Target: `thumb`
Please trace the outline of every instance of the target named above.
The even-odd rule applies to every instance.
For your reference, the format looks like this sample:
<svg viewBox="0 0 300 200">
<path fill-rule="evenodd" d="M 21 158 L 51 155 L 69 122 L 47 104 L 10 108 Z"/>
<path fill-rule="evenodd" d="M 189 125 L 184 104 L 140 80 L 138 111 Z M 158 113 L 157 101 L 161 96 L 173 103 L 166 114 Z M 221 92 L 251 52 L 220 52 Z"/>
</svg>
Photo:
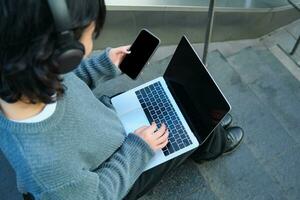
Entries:
<svg viewBox="0 0 300 200">
<path fill-rule="evenodd" d="M 121 49 L 122 52 L 126 54 L 130 54 L 132 52 L 129 50 L 131 46 L 129 45 L 126 46 L 123 46 Z"/>
</svg>

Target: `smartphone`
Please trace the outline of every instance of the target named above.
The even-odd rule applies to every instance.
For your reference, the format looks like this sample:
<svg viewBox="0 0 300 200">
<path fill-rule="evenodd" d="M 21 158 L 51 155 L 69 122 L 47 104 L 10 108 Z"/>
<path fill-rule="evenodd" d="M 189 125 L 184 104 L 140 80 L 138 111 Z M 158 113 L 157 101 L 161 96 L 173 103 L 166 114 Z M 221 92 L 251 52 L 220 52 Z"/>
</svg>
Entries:
<svg viewBox="0 0 300 200">
<path fill-rule="evenodd" d="M 142 29 L 133 43 L 129 49 L 131 53 L 126 55 L 123 60 L 120 64 L 119 67 L 122 72 L 126 74 L 132 79 L 136 79 L 146 64 L 157 48 L 161 40 L 149 31 L 145 29 Z"/>
</svg>

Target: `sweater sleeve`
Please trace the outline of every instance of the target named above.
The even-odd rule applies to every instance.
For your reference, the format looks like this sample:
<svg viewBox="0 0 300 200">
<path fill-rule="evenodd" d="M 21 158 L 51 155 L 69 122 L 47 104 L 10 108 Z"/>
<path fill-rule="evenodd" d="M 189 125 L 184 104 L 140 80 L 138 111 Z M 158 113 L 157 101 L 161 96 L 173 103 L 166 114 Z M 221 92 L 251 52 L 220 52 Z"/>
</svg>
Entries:
<svg viewBox="0 0 300 200">
<path fill-rule="evenodd" d="M 120 70 L 117 66 L 112 63 L 108 55 L 111 48 L 106 48 L 106 50 L 105 51 L 101 53 L 97 53 L 88 58 L 84 59 L 81 63 L 73 72 L 81 79 L 92 89 L 93 89 L 98 81 L 103 82 L 113 78 L 121 74 Z"/>
<path fill-rule="evenodd" d="M 67 200 L 79 200 L 83 199 L 88 200 L 119 200 L 125 197 L 136 180 L 140 176 L 149 160 L 153 157 L 154 153 L 150 146 L 137 136 L 133 134 L 129 134 L 126 138 L 123 144 L 118 151 L 113 154 L 110 158 L 94 171 L 80 171 L 78 178 L 72 182 L 63 185 L 59 187 L 44 192 L 41 196 L 41 200 L 56 200 L 60 199 Z"/>
</svg>

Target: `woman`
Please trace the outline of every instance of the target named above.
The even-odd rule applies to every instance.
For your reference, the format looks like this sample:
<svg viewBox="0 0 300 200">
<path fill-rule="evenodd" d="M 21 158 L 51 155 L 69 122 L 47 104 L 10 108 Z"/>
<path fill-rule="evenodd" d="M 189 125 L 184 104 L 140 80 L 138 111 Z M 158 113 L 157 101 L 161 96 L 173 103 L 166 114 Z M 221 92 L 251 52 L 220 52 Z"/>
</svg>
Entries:
<svg viewBox="0 0 300 200">
<path fill-rule="evenodd" d="M 134 199 L 143 194 L 157 182 L 165 172 L 176 166 L 189 156 L 192 152 L 170 162 L 158 167 L 159 175 L 149 171 L 142 174 L 144 168 L 156 150 L 163 148 L 168 142 L 168 128 L 163 124 L 158 130 L 156 124 L 141 127 L 127 136 L 115 113 L 106 102 L 100 102 L 101 97 L 93 94 L 91 90 L 102 83 L 119 75 L 120 71 L 117 66 L 128 52 L 128 47 L 108 48 L 104 53 L 92 56 L 81 61 L 80 65 L 71 72 L 64 70 L 64 66 L 57 57 L 58 52 L 66 47 L 60 43 L 65 43 L 64 32 L 60 32 L 51 6 L 47 1 L 27 0 L 0 0 L 0 81 L 0 104 L 1 108 L 0 119 L 0 147 L 16 172 L 18 190 L 22 193 L 31 194 L 33 199 L 84 199 L 88 200 L 97 199 L 120 199 L 124 198 Z M 83 1 L 67 0 L 68 12 L 71 17 L 70 38 L 81 43 L 85 58 L 92 52 L 93 38 L 97 38 L 104 23 L 106 11 L 104 1 L 88 0 Z M 143 178 L 151 176 L 152 184 L 143 184 Z M 60 4 L 64 0 L 60 0 L 55 2 Z"/>
</svg>

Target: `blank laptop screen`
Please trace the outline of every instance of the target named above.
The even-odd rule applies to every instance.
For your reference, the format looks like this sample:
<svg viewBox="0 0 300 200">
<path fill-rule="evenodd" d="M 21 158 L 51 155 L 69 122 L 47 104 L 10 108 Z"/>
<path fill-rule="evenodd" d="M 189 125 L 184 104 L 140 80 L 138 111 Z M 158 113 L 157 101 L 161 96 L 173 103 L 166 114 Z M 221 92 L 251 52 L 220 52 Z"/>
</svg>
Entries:
<svg viewBox="0 0 300 200">
<path fill-rule="evenodd" d="M 221 120 L 230 110 L 230 106 L 200 60 L 186 38 L 183 36 L 172 58 L 164 75 L 166 81 L 172 94 L 186 119 L 189 124 L 192 131 L 195 131 L 200 144 L 204 142 L 212 131 Z"/>
</svg>

